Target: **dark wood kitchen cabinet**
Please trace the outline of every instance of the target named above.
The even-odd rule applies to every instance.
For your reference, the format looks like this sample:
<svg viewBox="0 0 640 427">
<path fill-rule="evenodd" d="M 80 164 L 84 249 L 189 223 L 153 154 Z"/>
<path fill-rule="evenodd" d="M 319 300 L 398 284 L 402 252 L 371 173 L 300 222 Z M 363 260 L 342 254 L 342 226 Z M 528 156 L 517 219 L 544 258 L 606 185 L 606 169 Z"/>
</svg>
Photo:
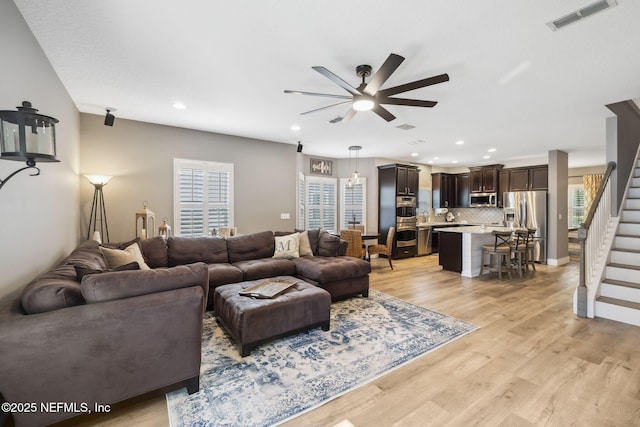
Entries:
<svg viewBox="0 0 640 427">
<path fill-rule="evenodd" d="M 470 193 L 493 193 L 498 191 L 498 172 L 502 169 L 503 165 L 493 165 L 489 166 L 477 167 L 470 168 Z"/>
<path fill-rule="evenodd" d="M 415 196 L 417 193 L 419 185 L 419 177 L 417 167 L 407 166 L 401 166 L 396 166 L 397 192 L 398 195 L 408 195 Z"/>
<path fill-rule="evenodd" d="M 451 208 L 455 206 L 455 201 L 456 197 L 455 192 L 455 175 L 444 173 L 434 173 L 432 176 L 432 206 L 434 209 L 443 208 Z"/>
<path fill-rule="evenodd" d="M 459 273 L 462 272 L 462 233 L 452 232 L 440 232 L 439 245 L 439 265 L 441 265 L 444 270 L 451 271 Z"/>
<path fill-rule="evenodd" d="M 455 192 L 456 196 L 455 201 L 455 208 L 468 208 L 470 201 L 469 195 L 470 183 L 470 177 L 468 173 L 464 173 L 455 175 L 454 179 L 455 185 Z"/>
<path fill-rule="evenodd" d="M 509 191 L 523 191 L 546 190 L 548 189 L 548 167 L 544 165 L 510 169 L 509 186 Z"/>
</svg>

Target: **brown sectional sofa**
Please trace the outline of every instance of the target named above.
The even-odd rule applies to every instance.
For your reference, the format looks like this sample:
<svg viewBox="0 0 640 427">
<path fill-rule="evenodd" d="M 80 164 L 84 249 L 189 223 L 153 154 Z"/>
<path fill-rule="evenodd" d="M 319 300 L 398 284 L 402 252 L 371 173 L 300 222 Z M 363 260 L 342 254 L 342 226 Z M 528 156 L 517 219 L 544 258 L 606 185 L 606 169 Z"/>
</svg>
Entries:
<svg viewBox="0 0 640 427">
<path fill-rule="evenodd" d="M 212 289 L 222 285 L 279 276 L 294 276 L 328 291 L 335 300 L 359 294 L 368 297 L 370 265 L 366 261 L 344 256 L 347 243 L 325 232 L 310 230 L 308 234 L 314 256 L 289 259 L 272 258 L 275 248 L 275 234 L 270 231 L 228 238 L 169 238 L 166 242 L 160 237 L 138 241 L 144 260 L 152 270 L 115 271 L 86 276 L 79 283 L 76 268 L 107 271 L 107 264 L 95 241 L 85 241 L 58 265 L 26 286 L 21 298 L 0 309 L 0 399 L 9 402 L 55 402 L 111 404 L 162 387 L 185 383 L 190 394 L 198 390 L 201 350 L 202 318 L 205 307 L 212 302 Z M 13 413 L 16 426 L 44 425 L 77 415 L 82 412 L 38 412 Z M 112 245 L 123 248 L 132 242 Z"/>
</svg>

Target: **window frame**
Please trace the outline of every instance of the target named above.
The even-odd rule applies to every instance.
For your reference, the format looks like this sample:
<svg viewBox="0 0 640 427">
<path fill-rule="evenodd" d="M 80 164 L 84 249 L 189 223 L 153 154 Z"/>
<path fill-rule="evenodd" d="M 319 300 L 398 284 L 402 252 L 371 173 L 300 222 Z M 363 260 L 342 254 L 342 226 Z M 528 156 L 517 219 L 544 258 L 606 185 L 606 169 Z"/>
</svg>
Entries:
<svg viewBox="0 0 640 427">
<path fill-rule="evenodd" d="M 338 228 L 338 182 L 337 178 L 330 177 L 310 176 L 305 176 L 305 185 L 304 218 L 305 230 L 310 228 L 309 214 L 319 206 L 320 208 L 320 228 L 325 229 L 331 232 L 336 232 L 338 231 L 327 227 L 324 221 L 325 215 L 325 206 L 331 206 L 333 210 L 332 221 L 333 219 L 334 228 Z M 324 203 L 324 192 L 322 186 L 320 193 L 320 201 L 319 205 L 310 205 L 309 200 L 309 185 L 313 184 L 330 185 L 333 189 L 333 205 L 328 205 Z"/>
<path fill-rule="evenodd" d="M 348 229 L 349 225 L 348 223 L 351 218 L 346 218 L 347 206 L 351 209 L 360 205 L 346 205 L 347 192 L 354 191 L 348 187 L 349 178 L 340 178 L 340 229 Z M 359 180 L 361 182 L 353 187 L 360 187 L 362 192 L 362 203 L 360 206 L 362 213 L 362 221 L 360 225 L 364 226 L 365 233 L 367 229 L 367 188 L 366 177 L 360 177 Z"/>
</svg>

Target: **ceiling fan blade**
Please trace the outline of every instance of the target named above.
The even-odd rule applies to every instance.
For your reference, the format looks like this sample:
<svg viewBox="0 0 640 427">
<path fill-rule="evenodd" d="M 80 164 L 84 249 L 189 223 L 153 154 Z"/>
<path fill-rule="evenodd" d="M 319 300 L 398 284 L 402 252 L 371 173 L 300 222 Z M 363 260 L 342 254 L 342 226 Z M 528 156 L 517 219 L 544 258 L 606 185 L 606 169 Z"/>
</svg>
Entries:
<svg viewBox="0 0 640 427">
<path fill-rule="evenodd" d="M 320 111 L 337 106 L 351 103 L 351 100 L 347 101 L 345 101 L 316 109 L 308 111 L 301 113 L 301 115 L 305 115 L 313 113 Z"/>
<path fill-rule="evenodd" d="M 315 96 L 342 99 L 344 99 L 349 100 L 353 98 L 351 96 L 343 95 L 326 94 L 322 93 L 305 92 L 301 91 L 288 90 L 284 90 L 284 93 L 290 94 Z"/>
<path fill-rule="evenodd" d="M 388 122 L 389 122 L 397 118 L 386 109 L 380 105 L 381 104 L 376 103 L 372 110 L 374 112 L 384 119 Z"/>
<path fill-rule="evenodd" d="M 447 73 L 443 74 L 416 81 L 409 83 L 378 91 L 377 94 L 383 97 L 388 97 L 399 93 L 406 92 L 432 85 L 444 82 L 449 81 L 449 77 Z"/>
<path fill-rule="evenodd" d="M 341 123 L 348 123 L 358 111 L 353 108 L 351 108 L 343 118 L 342 117 Z"/>
<path fill-rule="evenodd" d="M 332 81 L 353 95 L 361 95 L 361 93 L 357 91 L 357 89 L 353 87 L 348 83 L 324 67 L 320 66 L 314 66 L 312 68 Z"/>
<path fill-rule="evenodd" d="M 405 58 L 399 55 L 391 53 L 383 64 L 371 79 L 364 89 L 365 93 L 373 96 L 395 71 L 400 65 L 404 60 Z"/>
<path fill-rule="evenodd" d="M 405 106 L 424 107 L 433 107 L 438 103 L 435 101 L 420 100 L 401 98 L 390 98 L 376 98 L 380 104 L 399 105 Z"/>
</svg>

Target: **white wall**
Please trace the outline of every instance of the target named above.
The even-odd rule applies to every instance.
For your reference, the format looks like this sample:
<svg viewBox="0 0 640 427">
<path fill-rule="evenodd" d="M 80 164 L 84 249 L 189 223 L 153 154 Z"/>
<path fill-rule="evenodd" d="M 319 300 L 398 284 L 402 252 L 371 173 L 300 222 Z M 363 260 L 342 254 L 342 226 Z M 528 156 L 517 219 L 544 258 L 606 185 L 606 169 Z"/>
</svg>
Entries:
<svg viewBox="0 0 640 427">
<path fill-rule="evenodd" d="M 0 110 L 13 110 L 25 100 L 30 101 L 42 114 L 54 117 L 60 121 L 56 127 L 57 139 L 57 157 L 62 162 L 37 164 L 41 169 L 41 176 L 31 177 L 28 172 L 22 172 L 11 179 L 0 191 L 0 304 L 4 304 L 18 294 L 24 286 L 39 274 L 47 270 L 70 252 L 78 242 L 79 201 L 78 196 L 79 128 L 79 114 L 69 96 L 16 7 L 12 1 L 0 1 L 0 50 L 2 54 L 0 102 Z M 0 179 L 5 179 L 10 173 L 24 166 L 24 163 L 0 160 Z"/>
</svg>

